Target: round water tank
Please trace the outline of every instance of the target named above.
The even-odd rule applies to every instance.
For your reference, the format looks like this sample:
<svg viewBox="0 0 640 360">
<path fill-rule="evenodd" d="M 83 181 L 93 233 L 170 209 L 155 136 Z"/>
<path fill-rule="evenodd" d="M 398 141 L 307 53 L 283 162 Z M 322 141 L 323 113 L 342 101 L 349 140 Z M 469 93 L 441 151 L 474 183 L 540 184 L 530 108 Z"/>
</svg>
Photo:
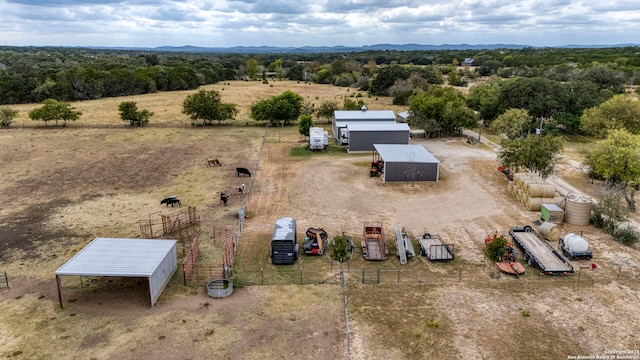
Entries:
<svg viewBox="0 0 640 360">
<path fill-rule="evenodd" d="M 540 233 L 543 238 L 550 241 L 555 241 L 557 242 L 560 238 L 562 233 L 561 229 L 557 224 L 549 222 L 545 222 L 540 225 L 539 230 Z"/>
<path fill-rule="evenodd" d="M 584 252 L 588 250 L 588 245 L 587 241 L 583 239 L 580 235 L 573 233 L 569 233 L 571 234 L 566 235 L 564 239 L 565 248 L 572 252 Z"/>
<path fill-rule="evenodd" d="M 564 221 L 570 224 L 577 225 L 588 225 L 590 222 L 590 218 L 592 206 L 593 201 L 592 198 L 584 195 L 575 194 L 571 194 L 566 197 L 565 212 L 565 216 Z"/>
</svg>

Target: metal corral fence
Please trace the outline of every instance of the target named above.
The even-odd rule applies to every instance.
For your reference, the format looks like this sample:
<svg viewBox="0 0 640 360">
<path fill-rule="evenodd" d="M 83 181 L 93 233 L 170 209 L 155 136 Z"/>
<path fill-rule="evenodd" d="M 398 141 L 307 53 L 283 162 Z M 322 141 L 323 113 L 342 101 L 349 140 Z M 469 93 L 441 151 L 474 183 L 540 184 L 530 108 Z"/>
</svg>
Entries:
<svg viewBox="0 0 640 360">
<path fill-rule="evenodd" d="M 510 281 L 510 283 L 552 283 L 581 286 L 585 286 L 597 283 L 608 283 L 614 281 L 637 284 L 640 279 L 640 269 L 634 266 L 616 265 L 610 265 L 594 269 L 590 266 L 585 265 L 575 268 L 575 274 L 557 276 L 545 275 L 533 268 L 527 267 L 527 272 L 517 278 L 498 272 L 492 262 L 487 261 L 480 264 L 472 264 L 466 263 L 452 266 L 442 263 L 414 264 L 420 267 L 407 268 L 400 265 L 394 269 L 383 263 L 372 262 L 364 267 L 355 268 L 346 264 L 333 264 L 329 270 L 326 265 L 320 267 L 312 265 L 302 266 L 297 265 L 287 266 L 278 266 L 268 265 L 257 270 L 236 270 L 233 275 L 234 283 L 240 286 L 259 285 L 314 284 L 340 284 L 340 278 L 343 274 L 347 283 L 352 285 L 361 284 L 396 284 L 400 285 L 419 284 L 448 285 L 472 282 L 477 283 L 487 283 L 501 281 Z M 417 259 L 413 261 L 423 261 Z"/>
<path fill-rule="evenodd" d="M 243 229 L 245 220 L 249 215 L 247 209 L 247 205 L 250 200 L 254 186 L 256 177 L 259 171 L 259 166 L 262 156 L 268 128 L 266 125 L 262 138 L 262 143 L 257 157 L 254 164 L 250 169 L 252 173 L 249 183 L 245 183 L 245 190 L 243 193 L 243 200 L 238 212 L 238 220 L 237 224 L 233 230 L 218 227 L 214 224 L 212 228 L 212 236 L 214 243 L 223 247 L 223 254 L 221 263 L 217 264 L 211 264 L 197 263 L 197 252 L 195 258 L 188 260 L 185 256 L 185 262 L 183 266 L 183 272 L 188 268 L 188 275 L 185 271 L 184 281 L 185 285 L 199 285 L 220 277 L 229 279 L 232 275 L 235 256 Z"/>
</svg>

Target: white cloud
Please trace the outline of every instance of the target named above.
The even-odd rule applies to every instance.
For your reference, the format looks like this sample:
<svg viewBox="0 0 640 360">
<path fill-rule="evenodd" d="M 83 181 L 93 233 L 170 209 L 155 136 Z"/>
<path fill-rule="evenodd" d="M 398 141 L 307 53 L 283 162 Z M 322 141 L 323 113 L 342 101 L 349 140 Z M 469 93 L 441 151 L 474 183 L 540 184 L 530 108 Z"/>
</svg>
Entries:
<svg viewBox="0 0 640 360">
<path fill-rule="evenodd" d="M 0 45 L 138 46 L 188 45 L 207 46 L 246 46 L 365 45 L 385 43 L 460 44 L 514 43 L 541 46 L 573 44 L 612 44 L 637 42 L 636 35 L 640 30 L 640 6 L 637 0 L 602 1 L 592 4 L 576 0 L 461 0 L 456 2 L 448 0 L 433 0 L 426 4 L 421 0 L 286 0 L 8 0 L 0 0 Z"/>
</svg>

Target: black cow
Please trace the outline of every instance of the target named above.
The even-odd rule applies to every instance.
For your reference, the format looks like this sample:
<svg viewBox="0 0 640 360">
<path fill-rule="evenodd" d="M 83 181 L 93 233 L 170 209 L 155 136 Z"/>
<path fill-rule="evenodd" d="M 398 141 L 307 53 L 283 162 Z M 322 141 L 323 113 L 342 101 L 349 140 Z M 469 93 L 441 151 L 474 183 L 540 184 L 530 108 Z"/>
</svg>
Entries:
<svg viewBox="0 0 640 360">
<path fill-rule="evenodd" d="M 251 173 L 247 168 L 243 168 L 237 167 L 236 170 L 237 176 L 246 176 L 251 177 Z"/>
<path fill-rule="evenodd" d="M 175 196 L 171 196 L 164 198 L 160 203 L 161 205 L 164 204 L 167 206 L 171 205 L 173 207 L 177 204 L 180 208 L 181 206 L 181 202 L 179 198 Z"/>
<path fill-rule="evenodd" d="M 228 195 L 223 192 L 221 192 L 220 195 L 220 201 L 225 205 L 223 206 L 227 206 L 228 196 Z"/>
<path fill-rule="evenodd" d="M 240 196 L 242 196 L 244 194 L 245 188 L 245 184 L 241 184 L 238 188 L 237 186 L 238 194 Z"/>
</svg>

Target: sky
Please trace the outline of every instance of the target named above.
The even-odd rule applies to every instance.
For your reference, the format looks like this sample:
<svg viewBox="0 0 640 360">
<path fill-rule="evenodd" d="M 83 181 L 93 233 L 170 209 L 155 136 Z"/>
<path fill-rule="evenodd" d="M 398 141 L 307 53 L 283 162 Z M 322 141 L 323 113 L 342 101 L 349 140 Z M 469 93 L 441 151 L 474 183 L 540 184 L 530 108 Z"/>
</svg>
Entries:
<svg viewBox="0 0 640 360">
<path fill-rule="evenodd" d="M 0 0 L 0 45 L 21 46 L 84 46 L 117 47 L 195 46 L 208 47 L 261 46 L 295 47 L 304 46 L 357 46 L 381 44 L 418 44 L 431 45 L 454 44 L 513 44 L 537 46 L 588 45 L 608 45 L 640 43 L 640 0 L 423 0 Z"/>
</svg>

